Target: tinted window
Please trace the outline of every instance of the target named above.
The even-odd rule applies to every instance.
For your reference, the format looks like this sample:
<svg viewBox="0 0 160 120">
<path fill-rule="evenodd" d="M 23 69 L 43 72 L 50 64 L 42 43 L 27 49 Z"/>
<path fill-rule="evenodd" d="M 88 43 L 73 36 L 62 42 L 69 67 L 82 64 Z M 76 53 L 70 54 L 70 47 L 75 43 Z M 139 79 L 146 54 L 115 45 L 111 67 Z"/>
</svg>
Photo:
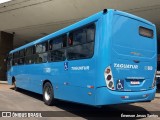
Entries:
<svg viewBox="0 0 160 120">
<path fill-rule="evenodd" d="M 13 58 L 16 59 L 14 58 L 19 58 L 19 52 L 15 52 L 14 54 L 13 52 Z"/>
<path fill-rule="evenodd" d="M 28 64 L 33 64 L 35 61 L 35 56 L 33 55 L 29 56 L 26 56 L 25 59 L 25 63 Z"/>
<path fill-rule="evenodd" d="M 47 60 L 48 58 L 48 51 L 47 53 L 48 49 L 48 40 L 47 42 L 41 43 L 36 45 L 36 52 L 37 54 L 35 56 L 35 63 L 43 63 L 49 61 Z"/>
<path fill-rule="evenodd" d="M 26 64 L 33 64 L 35 61 L 35 54 L 34 56 L 35 52 L 35 46 L 33 46 L 26 49 L 26 51 L 25 56 L 26 54 L 25 59 L 26 60 L 24 60 Z M 23 59 L 20 61 L 18 62 L 23 62 Z"/>
<path fill-rule="evenodd" d="M 77 59 L 89 58 L 92 57 L 94 49 L 93 50 L 94 46 L 94 43 L 92 42 L 90 43 L 79 45 L 72 47 L 68 48 L 67 53 L 68 51 L 68 59 L 72 60 Z"/>
<path fill-rule="evenodd" d="M 25 50 L 20 50 L 19 55 L 20 53 L 20 57 L 24 57 L 25 55 Z"/>
<path fill-rule="evenodd" d="M 72 45 L 76 45 L 86 43 L 87 34 L 86 33 L 86 28 L 81 28 L 83 29 L 80 29 L 70 33 L 69 36 L 69 42 L 68 40 L 70 47 Z"/>
<path fill-rule="evenodd" d="M 95 35 L 95 25 L 92 25 L 88 26 L 86 30 L 87 38 L 87 42 L 94 41 L 95 37 L 94 39 Z"/>
<path fill-rule="evenodd" d="M 26 56 L 34 54 L 34 47 L 30 47 L 26 49 Z"/>
<path fill-rule="evenodd" d="M 79 29 L 70 33 L 69 36 L 69 41 L 68 39 L 69 45 L 70 46 L 67 50 L 67 57 L 69 60 L 80 59 L 89 58 L 93 56 L 94 50 L 94 43 L 95 29 L 95 25 L 93 24 L 88 26 L 87 26 Z"/>
<path fill-rule="evenodd" d="M 153 30 L 140 26 L 139 29 L 139 34 L 142 36 L 146 37 L 153 38 Z"/>
<path fill-rule="evenodd" d="M 14 59 L 12 63 L 14 65 L 18 65 L 18 59 Z"/>
<path fill-rule="evenodd" d="M 46 51 L 45 53 L 37 54 L 35 57 L 35 63 L 43 63 L 48 61 L 48 53 Z"/>
<path fill-rule="evenodd" d="M 48 43 L 46 41 L 45 43 L 37 44 L 36 47 L 36 53 L 42 53 L 47 51 L 48 49 Z"/>
<path fill-rule="evenodd" d="M 18 64 L 21 65 L 23 65 L 25 61 L 24 58 L 23 56 L 23 58 L 19 58 L 18 60 Z"/>
<path fill-rule="evenodd" d="M 64 61 L 65 59 L 65 50 L 63 49 L 58 49 L 60 50 L 55 50 L 50 52 L 49 59 L 49 61 Z"/>
<path fill-rule="evenodd" d="M 51 49 L 49 56 L 49 61 L 61 61 L 65 60 L 65 49 L 64 49 L 67 45 L 67 35 L 66 34 L 61 36 L 60 36 L 51 40 L 50 39 L 49 46 L 50 51 Z"/>
<path fill-rule="evenodd" d="M 55 50 L 60 49 L 66 47 L 67 43 L 67 35 L 64 35 L 60 36 L 56 38 L 51 39 L 49 43 L 49 49 L 51 50 Z"/>
</svg>

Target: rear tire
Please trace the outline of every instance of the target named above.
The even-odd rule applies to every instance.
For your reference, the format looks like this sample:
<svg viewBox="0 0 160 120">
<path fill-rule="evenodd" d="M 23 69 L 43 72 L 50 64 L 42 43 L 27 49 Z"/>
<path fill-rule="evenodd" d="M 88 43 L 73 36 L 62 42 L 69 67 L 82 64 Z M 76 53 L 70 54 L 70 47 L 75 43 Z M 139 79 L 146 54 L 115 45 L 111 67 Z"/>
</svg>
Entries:
<svg viewBox="0 0 160 120">
<path fill-rule="evenodd" d="M 55 104 L 54 94 L 53 89 L 53 88 L 50 82 L 46 82 L 43 87 L 43 100 L 46 105 L 50 106 L 54 104 Z"/>
</svg>

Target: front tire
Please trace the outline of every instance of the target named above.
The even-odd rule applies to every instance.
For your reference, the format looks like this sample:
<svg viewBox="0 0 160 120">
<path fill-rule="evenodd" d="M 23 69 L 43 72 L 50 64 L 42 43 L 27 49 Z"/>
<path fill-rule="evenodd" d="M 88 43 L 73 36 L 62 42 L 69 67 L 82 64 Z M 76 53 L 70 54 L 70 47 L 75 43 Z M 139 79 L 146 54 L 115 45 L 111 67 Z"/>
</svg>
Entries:
<svg viewBox="0 0 160 120">
<path fill-rule="evenodd" d="M 53 89 L 53 88 L 50 82 L 46 82 L 43 87 L 43 100 L 45 104 L 50 106 L 54 104 L 55 104 L 54 94 Z"/>
</svg>

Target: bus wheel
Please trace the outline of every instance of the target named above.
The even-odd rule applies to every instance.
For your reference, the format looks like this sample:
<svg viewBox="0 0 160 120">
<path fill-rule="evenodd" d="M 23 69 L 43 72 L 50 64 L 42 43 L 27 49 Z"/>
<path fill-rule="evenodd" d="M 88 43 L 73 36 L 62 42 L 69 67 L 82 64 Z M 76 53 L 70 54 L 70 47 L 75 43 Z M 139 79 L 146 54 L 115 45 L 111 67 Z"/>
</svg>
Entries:
<svg viewBox="0 0 160 120">
<path fill-rule="evenodd" d="M 52 83 L 47 82 L 44 84 L 43 91 L 43 100 L 45 104 L 50 106 L 54 104 L 55 100 L 54 97 L 53 88 L 51 84 Z"/>
<path fill-rule="evenodd" d="M 17 91 L 18 89 L 16 85 L 16 80 L 13 81 L 14 90 Z"/>
</svg>

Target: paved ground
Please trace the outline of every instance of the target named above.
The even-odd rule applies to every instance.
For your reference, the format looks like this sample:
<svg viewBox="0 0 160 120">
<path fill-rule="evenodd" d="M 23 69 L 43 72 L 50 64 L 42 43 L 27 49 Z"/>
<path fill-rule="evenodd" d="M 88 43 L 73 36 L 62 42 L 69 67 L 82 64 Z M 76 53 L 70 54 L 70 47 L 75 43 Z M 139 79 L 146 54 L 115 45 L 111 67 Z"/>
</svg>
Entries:
<svg viewBox="0 0 160 120">
<path fill-rule="evenodd" d="M 0 111 L 51 111 L 44 114 L 51 115 L 55 115 L 54 119 L 64 119 L 70 120 L 70 119 L 74 120 L 89 119 L 91 118 L 87 116 L 90 115 L 95 118 L 100 117 L 98 116 L 103 116 L 103 118 L 114 116 L 118 116 L 122 114 L 119 114 L 124 112 L 122 111 L 131 111 L 128 113 L 133 113 L 135 112 L 144 115 L 148 115 L 146 114 L 150 113 L 155 115 L 148 117 L 144 117 L 143 119 L 152 119 L 152 120 L 156 119 L 160 119 L 160 90 L 159 92 L 158 90 L 155 99 L 151 102 L 150 103 L 144 102 L 130 104 L 126 104 L 116 105 L 106 106 L 102 108 L 97 108 L 89 106 L 72 103 L 61 101 L 60 100 L 56 106 L 48 106 L 43 103 L 41 95 L 30 92 L 23 90 L 19 90 L 18 92 L 13 90 L 12 86 L 5 84 L 0 83 Z M 44 118 L 36 118 L 37 120 L 46 119 Z M 157 114 L 158 116 L 159 114 L 159 118 L 155 118 Z M 9 118 L 3 118 L 4 119 L 8 120 Z M 15 120 L 19 120 L 16 117 Z M 143 118 L 136 118 L 138 119 L 142 119 Z M 47 119 L 52 119 L 51 117 Z M 155 111 L 159 111 L 159 112 L 155 112 Z M 10 118 L 12 120 L 14 119 L 12 117 L 12 119 Z M 29 118 L 32 119 L 34 118 Z"/>
</svg>

